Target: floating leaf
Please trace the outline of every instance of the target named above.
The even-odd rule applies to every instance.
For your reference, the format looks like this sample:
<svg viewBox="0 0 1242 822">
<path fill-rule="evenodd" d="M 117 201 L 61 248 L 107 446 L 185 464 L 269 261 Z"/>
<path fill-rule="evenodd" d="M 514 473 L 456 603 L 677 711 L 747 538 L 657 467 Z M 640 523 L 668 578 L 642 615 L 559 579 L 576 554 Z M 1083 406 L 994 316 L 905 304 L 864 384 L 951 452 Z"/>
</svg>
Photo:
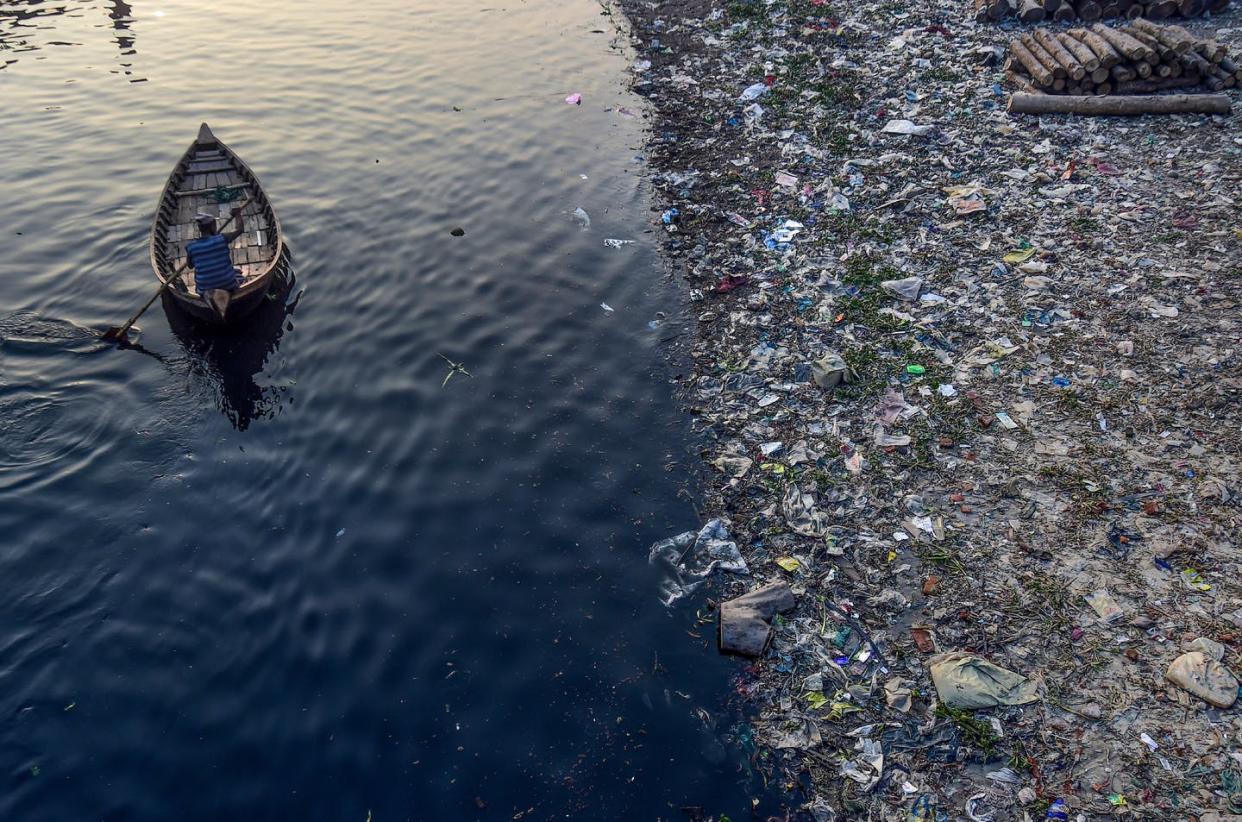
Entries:
<svg viewBox="0 0 1242 822">
<path fill-rule="evenodd" d="M 829 720 L 839 720 L 847 714 L 861 711 L 861 707 L 849 702 L 837 701 L 833 702 L 831 710 L 828 716 Z"/>
</svg>

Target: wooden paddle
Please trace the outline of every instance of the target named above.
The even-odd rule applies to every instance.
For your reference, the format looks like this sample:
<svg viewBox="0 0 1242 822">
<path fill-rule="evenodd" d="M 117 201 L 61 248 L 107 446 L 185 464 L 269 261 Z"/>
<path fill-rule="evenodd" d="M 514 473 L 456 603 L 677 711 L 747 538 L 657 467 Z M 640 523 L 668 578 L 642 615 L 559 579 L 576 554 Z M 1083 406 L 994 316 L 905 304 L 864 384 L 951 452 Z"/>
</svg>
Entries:
<svg viewBox="0 0 1242 822">
<path fill-rule="evenodd" d="M 156 291 L 144 305 L 120 327 L 109 328 L 103 335 L 103 340 L 114 341 L 123 344 L 128 342 L 127 332 L 173 282 L 181 278 L 190 267 L 189 255 L 187 251 L 187 260 L 168 279 L 164 280 Z M 228 227 L 242 215 L 242 211 L 253 201 L 248 199 L 235 209 L 232 217 L 222 226 L 216 232 L 223 234 Z"/>
</svg>

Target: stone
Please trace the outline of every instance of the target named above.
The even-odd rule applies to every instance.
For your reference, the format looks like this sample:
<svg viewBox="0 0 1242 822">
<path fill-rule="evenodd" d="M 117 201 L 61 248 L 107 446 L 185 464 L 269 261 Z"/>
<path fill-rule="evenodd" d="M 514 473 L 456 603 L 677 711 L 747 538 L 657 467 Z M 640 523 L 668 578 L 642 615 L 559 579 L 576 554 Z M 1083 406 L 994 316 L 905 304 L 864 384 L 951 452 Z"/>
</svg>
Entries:
<svg viewBox="0 0 1242 822">
<path fill-rule="evenodd" d="M 849 372 L 847 364 L 838 354 L 830 352 L 823 357 L 811 363 L 812 380 L 821 388 L 829 389 L 834 388 L 840 384 L 849 382 Z"/>
</svg>

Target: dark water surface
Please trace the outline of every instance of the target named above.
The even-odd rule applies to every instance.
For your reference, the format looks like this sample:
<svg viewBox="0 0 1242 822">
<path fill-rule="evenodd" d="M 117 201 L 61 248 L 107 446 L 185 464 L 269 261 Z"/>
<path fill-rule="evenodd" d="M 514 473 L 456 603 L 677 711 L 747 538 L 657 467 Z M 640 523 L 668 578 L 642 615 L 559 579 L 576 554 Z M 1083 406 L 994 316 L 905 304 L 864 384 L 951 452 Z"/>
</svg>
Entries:
<svg viewBox="0 0 1242 822">
<path fill-rule="evenodd" d="M 675 463 L 689 443 L 663 374 L 660 341 L 682 327 L 650 241 L 641 126 L 623 82 L 629 56 L 614 48 L 610 21 L 588 0 L 421 2 L 0 2 L 0 591 L 0 820 L 313 820 L 682 818 L 680 804 L 746 815 L 745 755 L 725 745 L 730 664 L 686 636 L 687 614 L 670 619 L 658 603 L 646 546 L 697 522 Z M 243 331 L 202 335 L 154 309 L 140 322 L 146 355 L 103 348 L 77 328 L 117 324 L 151 292 L 148 222 L 166 174 L 205 119 L 262 177 L 294 249 L 296 283 Z M 441 352 L 471 371 L 440 387 L 447 370 Z M 570 214 L 581 206 L 593 222 L 583 231 Z M 602 243 L 611 237 L 639 241 L 615 250 Z"/>
</svg>

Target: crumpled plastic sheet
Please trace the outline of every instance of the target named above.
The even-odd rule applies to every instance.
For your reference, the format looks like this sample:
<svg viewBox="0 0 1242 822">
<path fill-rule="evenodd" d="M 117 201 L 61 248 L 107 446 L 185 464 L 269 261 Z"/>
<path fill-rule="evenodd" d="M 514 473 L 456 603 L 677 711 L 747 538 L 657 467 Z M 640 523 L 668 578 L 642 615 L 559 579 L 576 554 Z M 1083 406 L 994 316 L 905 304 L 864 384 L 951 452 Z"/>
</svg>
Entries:
<svg viewBox="0 0 1242 822">
<path fill-rule="evenodd" d="M 697 532 L 689 531 L 653 544 L 649 553 L 649 563 L 665 569 L 666 575 L 660 586 L 660 600 L 668 607 L 692 593 L 716 570 L 749 575 L 749 569 L 736 544 L 731 538 L 722 519 L 712 519 Z"/>
<path fill-rule="evenodd" d="M 878 783 L 882 774 L 884 757 L 881 744 L 878 740 L 867 738 L 858 739 L 855 748 L 860 752 L 857 756 L 842 763 L 840 774 L 861 784 L 864 791 L 869 791 Z"/>
<path fill-rule="evenodd" d="M 972 654 L 961 652 L 951 652 L 932 657 L 929 661 L 930 673 L 941 702 L 951 708 L 971 709 L 1024 704 L 1038 700 L 1038 686 L 1035 682 Z"/>
<path fill-rule="evenodd" d="M 815 506 L 814 498 L 810 493 L 806 493 L 792 483 L 786 490 L 782 503 L 782 512 L 790 528 L 800 535 L 817 538 L 822 538 L 827 534 L 830 523 L 829 516 Z"/>
</svg>

